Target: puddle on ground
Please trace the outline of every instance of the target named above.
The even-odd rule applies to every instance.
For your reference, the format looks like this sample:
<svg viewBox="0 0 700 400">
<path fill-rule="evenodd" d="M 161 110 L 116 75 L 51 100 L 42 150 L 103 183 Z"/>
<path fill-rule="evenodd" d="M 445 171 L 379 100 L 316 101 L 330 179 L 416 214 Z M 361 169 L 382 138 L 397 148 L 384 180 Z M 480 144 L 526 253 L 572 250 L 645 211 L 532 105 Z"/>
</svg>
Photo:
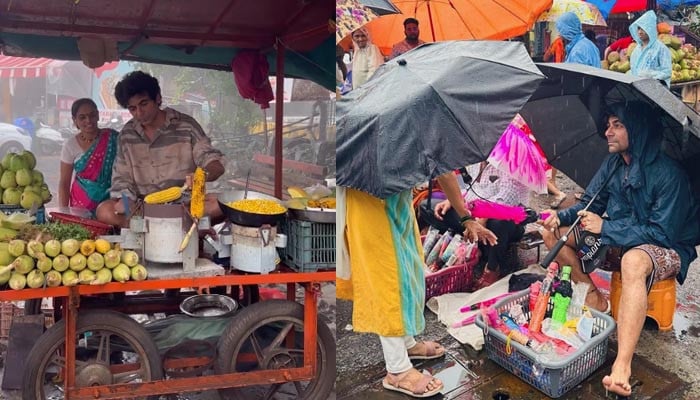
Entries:
<svg viewBox="0 0 700 400">
<path fill-rule="evenodd" d="M 509 399 L 532 400 L 544 398 L 544 394 L 508 372 L 490 360 L 486 360 L 483 352 L 474 358 L 467 357 L 464 351 L 449 351 L 445 359 L 428 361 L 415 365 L 420 370 L 426 370 L 441 379 L 445 386 L 442 395 L 431 397 L 432 400 L 491 400 L 499 392 L 506 392 Z M 668 371 L 661 369 L 642 357 L 634 356 L 635 371 L 632 378 L 635 399 L 668 398 L 682 398 L 682 392 L 687 388 L 687 384 Z M 616 345 L 612 344 L 609 348 L 606 361 L 603 366 L 569 392 L 560 397 L 561 400 L 606 399 L 605 393 L 600 382 L 610 370 L 615 353 L 614 349 Z M 406 399 L 410 397 L 383 389 L 380 379 L 376 373 L 367 375 L 369 385 L 365 386 L 364 390 L 356 391 L 349 395 L 343 395 L 343 382 L 339 382 L 338 400 L 390 400 Z M 374 374 L 374 380 L 369 376 Z"/>
</svg>

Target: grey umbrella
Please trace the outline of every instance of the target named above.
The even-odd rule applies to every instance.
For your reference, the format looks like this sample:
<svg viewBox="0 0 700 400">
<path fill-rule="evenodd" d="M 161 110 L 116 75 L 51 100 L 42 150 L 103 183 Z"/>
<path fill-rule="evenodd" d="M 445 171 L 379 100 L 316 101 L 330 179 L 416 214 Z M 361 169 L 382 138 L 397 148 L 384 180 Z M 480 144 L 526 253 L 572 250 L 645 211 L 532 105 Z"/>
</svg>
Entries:
<svg viewBox="0 0 700 400">
<path fill-rule="evenodd" d="M 373 10 L 378 16 L 384 15 L 401 13 L 391 1 L 387 0 L 360 0 L 359 3 Z"/>
<path fill-rule="evenodd" d="M 537 87 L 543 77 L 521 43 L 489 41 L 453 41 L 426 44 L 384 64 L 369 81 L 340 100 L 337 105 L 337 184 L 362 190 L 380 198 L 384 198 L 459 167 L 485 160 L 506 127 Z"/>
<path fill-rule="evenodd" d="M 604 137 L 605 123 L 604 118 L 606 105 L 622 101 L 642 101 L 651 105 L 659 114 L 664 132 L 663 149 L 667 154 L 681 163 L 689 174 L 696 194 L 700 194 L 700 171 L 697 167 L 700 163 L 700 116 L 669 91 L 666 86 L 658 81 L 601 69 L 579 64 L 557 63 L 542 63 L 537 65 L 547 77 L 520 112 L 528 123 L 550 162 L 581 186 L 585 188 L 607 154 L 607 143 Z"/>
</svg>

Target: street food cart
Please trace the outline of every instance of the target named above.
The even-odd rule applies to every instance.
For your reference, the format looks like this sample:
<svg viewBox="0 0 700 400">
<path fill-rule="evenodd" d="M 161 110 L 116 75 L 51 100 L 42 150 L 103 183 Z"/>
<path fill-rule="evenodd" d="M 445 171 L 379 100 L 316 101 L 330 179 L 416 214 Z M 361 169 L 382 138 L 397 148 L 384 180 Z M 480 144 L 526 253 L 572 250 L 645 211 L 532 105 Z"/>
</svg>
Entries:
<svg viewBox="0 0 700 400">
<path fill-rule="evenodd" d="M 265 398 L 272 398 L 283 383 L 291 383 L 300 398 L 325 398 L 332 388 L 335 375 L 335 345 L 327 327 L 318 324 L 316 302 L 320 283 L 335 280 L 335 271 L 296 272 L 282 265 L 272 271 L 257 274 L 236 272 L 212 266 L 212 273 L 187 272 L 184 260 L 181 274 L 165 274 L 143 281 L 0 291 L 0 301 L 54 298 L 60 312 L 60 320 L 34 344 L 44 351 L 34 351 L 27 361 L 23 397 L 28 400 L 45 396 L 44 385 L 62 386 L 63 399 L 83 399 L 155 398 L 161 394 L 262 385 Z M 275 118 L 275 197 L 282 198 L 282 156 L 283 76 L 311 79 L 330 89 L 334 86 L 333 59 L 330 55 L 334 44 L 329 23 L 333 16 L 331 2 L 298 0 L 282 2 L 265 0 L 253 3 L 218 0 L 207 2 L 206 7 L 191 1 L 89 0 L 58 2 L 0 0 L 0 49 L 4 55 L 77 59 L 95 65 L 116 59 L 230 70 L 231 60 L 241 49 L 255 49 L 265 56 L 277 78 Z M 81 304 L 110 293 L 137 300 L 144 291 L 266 284 L 283 284 L 287 286 L 286 300 L 264 301 L 243 309 L 226 329 L 217 346 L 215 361 L 195 354 L 163 359 L 150 338 L 139 324 L 124 314 L 159 312 L 166 306 L 155 301 L 116 302 L 116 310 L 82 310 Z M 256 331 L 275 325 L 271 336 L 262 341 L 258 340 Z M 303 306 L 295 301 L 296 286 L 303 288 Z M 240 395 L 235 390 L 226 390 L 221 393 L 229 399 Z M 202 374 L 203 367 L 213 364 L 215 374 Z M 114 353 L 129 353 L 117 360 L 111 359 Z M 242 362 L 250 366 L 243 372 Z"/>
</svg>

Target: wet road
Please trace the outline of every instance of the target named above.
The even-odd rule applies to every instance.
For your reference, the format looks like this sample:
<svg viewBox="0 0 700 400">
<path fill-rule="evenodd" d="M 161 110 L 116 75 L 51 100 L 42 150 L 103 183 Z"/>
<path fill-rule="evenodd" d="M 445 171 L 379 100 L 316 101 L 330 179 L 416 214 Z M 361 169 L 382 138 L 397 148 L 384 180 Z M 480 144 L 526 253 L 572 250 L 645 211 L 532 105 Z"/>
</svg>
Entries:
<svg viewBox="0 0 700 400">
<path fill-rule="evenodd" d="M 677 302 L 673 330 L 666 332 L 659 332 L 653 323 L 648 323 L 641 335 L 633 364 L 633 374 L 631 382 L 635 387 L 634 399 L 700 399 L 700 301 L 700 259 L 691 265 L 685 285 L 677 286 Z M 434 399 L 541 399 L 545 396 L 491 361 L 485 359 L 484 352 L 479 353 L 470 348 L 461 345 L 449 335 L 433 313 L 425 310 L 427 327 L 420 339 L 440 341 L 448 350 L 449 356 L 444 360 L 417 365 L 439 375 L 445 382 L 448 396 L 435 396 Z M 349 302 L 339 300 L 337 311 L 337 331 L 338 377 L 336 382 L 339 399 L 368 400 L 408 399 L 410 397 L 384 390 L 381 386 L 381 380 L 385 374 L 381 349 L 377 336 L 352 332 L 351 322 L 352 306 Z M 566 399 L 604 399 L 605 394 L 601 387 L 600 381 L 609 371 L 617 340 L 613 333 L 606 363 L 580 385 L 561 398 Z M 564 208 L 573 202 L 573 193 L 580 189 L 565 179 L 558 179 L 558 187 L 570 194 Z M 531 206 L 541 210 L 552 200 L 547 196 L 533 196 Z M 510 397 L 494 397 L 499 388 L 510 393 Z"/>
</svg>

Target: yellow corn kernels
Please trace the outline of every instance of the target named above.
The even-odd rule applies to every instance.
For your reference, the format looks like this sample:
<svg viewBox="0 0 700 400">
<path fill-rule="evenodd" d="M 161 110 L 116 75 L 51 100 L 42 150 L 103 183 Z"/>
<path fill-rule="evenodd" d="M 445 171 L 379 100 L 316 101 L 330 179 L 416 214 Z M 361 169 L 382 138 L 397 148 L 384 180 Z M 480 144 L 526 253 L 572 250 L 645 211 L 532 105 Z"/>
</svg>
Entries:
<svg viewBox="0 0 700 400">
<path fill-rule="evenodd" d="M 190 214 L 195 218 L 199 218 L 203 217 L 204 213 L 205 192 L 206 176 L 205 172 L 201 167 L 197 167 L 193 175 L 192 193 L 190 207 Z"/>
<path fill-rule="evenodd" d="M 164 204 L 176 200 L 180 198 L 182 194 L 182 188 L 175 186 L 156 192 L 152 193 L 144 197 L 144 202 L 147 204 Z"/>
<path fill-rule="evenodd" d="M 286 208 L 273 200 L 261 199 L 244 199 L 231 202 L 227 204 L 230 207 L 239 211 L 258 214 L 271 215 L 280 214 L 286 212 Z"/>
</svg>

